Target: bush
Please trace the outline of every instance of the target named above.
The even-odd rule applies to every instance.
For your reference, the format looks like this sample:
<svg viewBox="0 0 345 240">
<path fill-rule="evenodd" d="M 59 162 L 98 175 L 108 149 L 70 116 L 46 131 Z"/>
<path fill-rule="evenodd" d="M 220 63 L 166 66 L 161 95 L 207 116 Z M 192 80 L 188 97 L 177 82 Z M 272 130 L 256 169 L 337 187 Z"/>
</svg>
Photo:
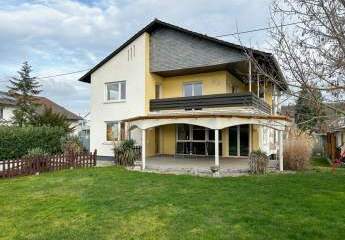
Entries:
<svg viewBox="0 0 345 240">
<path fill-rule="evenodd" d="M 42 127 L 26 127 L 4 126 L 0 126 L 0 160 L 9 159 L 13 159 L 21 157 L 26 154 L 31 149 L 39 147 L 49 154 L 62 153 L 60 138 L 66 136 L 65 131 L 61 128 L 54 127 L 54 128 L 44 126 Z"/>
<path fill-rule="evenodd" d="M 46 156 L 49 154 L 41 148 L 39 147 L 35 147 L 37 148 L 30 149 L 26 155 L 24 156 L 27 157 L 31 157 L 29 158 L 34 157 Z"/>
<path fill-rule="evenodd" d="M 296 130 L 291 130 L 288 135 L 288 136 L 284 141 L 283 157 L 284 159 L 284 168 L 290 170 L 304 170 L 310 167 L 310 161 L 312 153 L 313 140 L 311 136 L 304 132 Z"/>
<path fill-rule="evenodd" d="M 61 139 L 61 143 L 62 149 L 65 154 L 78 154 L 84 151 L 84 148 L 82 144 L 77 136 L 67 136 Z"/>
<path fill-rule="evenodd" d="M 133 166 L 135 160 L 139 159 L 140 155 L 139 157 L 138 153 L 135 148 L 135 141 L 130 139 L 131 140 L 126 140 L 119 142 L 121 143 L 115 143 L 114 141 L 114 155 L 116 164 L 124 166 Z"/>
<path fill-rule="evenodd" d="M 261 150 L 257 150 L 250 153 L 249 160 L 249 172 L 252 174 L 263 174 L 267 172 L 267 171 L 269 160 L 268 156 L 263 152 Z"/>
</svg>

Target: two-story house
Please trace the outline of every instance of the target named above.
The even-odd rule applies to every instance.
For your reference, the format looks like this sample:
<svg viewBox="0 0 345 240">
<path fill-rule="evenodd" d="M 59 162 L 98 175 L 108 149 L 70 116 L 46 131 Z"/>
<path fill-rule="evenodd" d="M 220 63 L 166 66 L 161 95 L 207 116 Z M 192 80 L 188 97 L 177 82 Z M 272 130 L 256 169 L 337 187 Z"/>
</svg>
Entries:
<svg viewBox="0 0 345 240">
<path fill-rule="evenodd" d="M 214 160 L 213 165 L 219 166 L 228 161 L 246 161 L 251 151 L 260 149 L 273 157 L 280 156 L 280 169 L 282 170 L 282 133 L 288 122 L 288 117 L 278 115 L 280 110 L 279 99 L 280 93 L 288 88 L 276 61 L 271 54 L 230 43 L 169 24 L 156 19 L 142 29 L 78 80 L 91 84 L 91 122 L 90 131 L 91 149 L 97 149 L 100 156 L 107 157 L 113 156 L 113 141 L 119 141 L 128 137 L 135 139 L 138 145 L 142 145 L 142 168 L 149 166 L 149 161 L 156 156 L 165 156 L 175 158 L 181 155 L 182 161 L 191 161 L 191 156 L 211 156 Z M 259 72 L 252 63 L 254 58 L 272 72 L 276 78 L 274 82 Z M 165 158 L 158 158 L 163 162 Z M 248 51 L 252 57 L 248 57 Z"/>
</svg>

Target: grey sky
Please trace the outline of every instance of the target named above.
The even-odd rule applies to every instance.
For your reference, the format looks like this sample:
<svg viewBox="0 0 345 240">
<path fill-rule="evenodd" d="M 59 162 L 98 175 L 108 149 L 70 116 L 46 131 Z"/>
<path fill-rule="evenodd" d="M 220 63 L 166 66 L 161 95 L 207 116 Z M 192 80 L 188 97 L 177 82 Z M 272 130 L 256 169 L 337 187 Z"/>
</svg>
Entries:
<svg viewBox="0 0 345 240">
<path fill-rule="evenodd" d="M 0 89 L 5 91 L 8 78 L 16 74 L 22 62 L 28 60 L 34 70 L 34 75 L 44 76 L 80 70 L 91 67 L 108 54 L 128 38 L 155 18 L 212 36 L 261 27 L 268 25 L 268 11 L 270 0 L 179 0 L 87 0 L 81 1 L 63 0 L 40 0 L 34 1 L 11 0 L 0 2 Z M 39 79 L 43 87 L 42 95 L 47 96 L 60 104 L 77 113 L 87 113 L 89 106 L 89 85 L 77 81 L 81 73 L 62 77 Z M 267 38 L 265 31 L 243 35 L 241 39 L 246 45 L 266 50 Z M 237 43 L 236 37 L 227 37 L 221 39 Z"/>
</svg>

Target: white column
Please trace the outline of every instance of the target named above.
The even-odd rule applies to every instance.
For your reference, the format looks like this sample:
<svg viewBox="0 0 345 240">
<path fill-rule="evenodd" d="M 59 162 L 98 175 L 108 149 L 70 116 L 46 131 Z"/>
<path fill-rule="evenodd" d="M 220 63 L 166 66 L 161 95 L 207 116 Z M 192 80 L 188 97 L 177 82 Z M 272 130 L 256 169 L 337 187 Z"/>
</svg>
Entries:
<svg viewBox="0 0 345 240">
<path fill-rule="evenodd" d="M 144 128 L 142 131 L 142 169 L 144 170 L 146 166 L 146 131 Z"/>
<path fill-rule="evenodd" d="M 215 166 L 218 166 L 219 168 L 219 130 L 217 129 L 215 129 Z"/>
<path fill-rule="evenodd" d="M 249 67 L 248 65 L 249 70 L 247 71 L 249 71 L 248 76 L 249 74 L 249 92 L 252 92 L 252 72 L 251 68 L 252 68 L 251 64 L 251 60 L 249 60 Z"/>
<path fill-rule="evenodd" d="M 279 131 L 279 167 L 280 171 L 283 171 L 283 131 Z"/>
</svg>

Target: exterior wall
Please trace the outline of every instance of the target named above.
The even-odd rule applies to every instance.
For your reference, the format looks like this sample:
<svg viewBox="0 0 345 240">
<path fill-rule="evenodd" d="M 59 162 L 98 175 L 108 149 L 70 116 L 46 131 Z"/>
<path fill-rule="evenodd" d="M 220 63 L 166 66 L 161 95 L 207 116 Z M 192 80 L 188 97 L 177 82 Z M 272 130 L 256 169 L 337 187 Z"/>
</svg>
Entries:
<svg viewBox="0 0 345 240">
<path fill-rule="evenodd" d="M 160 141 L 162 145 L 162 154 L 172 155 L 175 154 L 176 148 L 176 125 L 170 124 L 172 125 L 167 125 L 161 126 L 162 135 L 162 139 L 160 139 Z"/>
<path fill-rule="evenodd" d="M 3 117 L 4 118 L 0 119 L 0 125 L 5 124 L 10 124 L 11 121 L 13 116 L 13 112 L 15 109 L 15 107 L 7 106 L 0 106 L 3 110 Z"/>
<path fill-rule="evenodd" d="M 273 88 L 272 83 L 267 83 L 265 86 L 265 100 L 272 108 L 273 92 Z"/>
<path fill-rule="evenodd" d="M 183 84 L 191 82 L 201 82 L 203 86 L 203 95 L 215 94 L 220 93 L 226 93 L 226 89 L 227 71 L 217 71 L 219 72 L 214 72 L 198 74 L 187 75 L 174 77 L 169 77 L 165 78 L 161 81 L 162 89 L 162 98 L 181 97 L 183 96 Z"/>
<path fill-rule="evenodd" d="M 98 150 L 98 154 L 102 156 L 112 156 L 112 142 L 106 142 L 106 121 L 120 121 L 124 119 L 140 115 L 144 115 L 145 111 L 145 69 L 145 62 L 147 51 L 146 53 L 145 47 L 147 40 L 147 34 L 144 34 L 139 37 L 131 44 L 116 55 L 91 75 L 91 105 L 90 138 L 91 150 L 96 149 Z M 105 83 L 110 82 L 121 81 L 126 80 L 126 100 L 117 102 L 105 102 Z M 130 60 L 128 56 L 128 49 L 135 45 L 135 56 Z"/>
<path fill-rule="evenodd" d="M 154 156 L 156 153 L 156 141 L 159 140 L 155 138 L 155 136 L 156 128 L 151 128 L 146 130 L 146 156 Z"/>
</svg>

